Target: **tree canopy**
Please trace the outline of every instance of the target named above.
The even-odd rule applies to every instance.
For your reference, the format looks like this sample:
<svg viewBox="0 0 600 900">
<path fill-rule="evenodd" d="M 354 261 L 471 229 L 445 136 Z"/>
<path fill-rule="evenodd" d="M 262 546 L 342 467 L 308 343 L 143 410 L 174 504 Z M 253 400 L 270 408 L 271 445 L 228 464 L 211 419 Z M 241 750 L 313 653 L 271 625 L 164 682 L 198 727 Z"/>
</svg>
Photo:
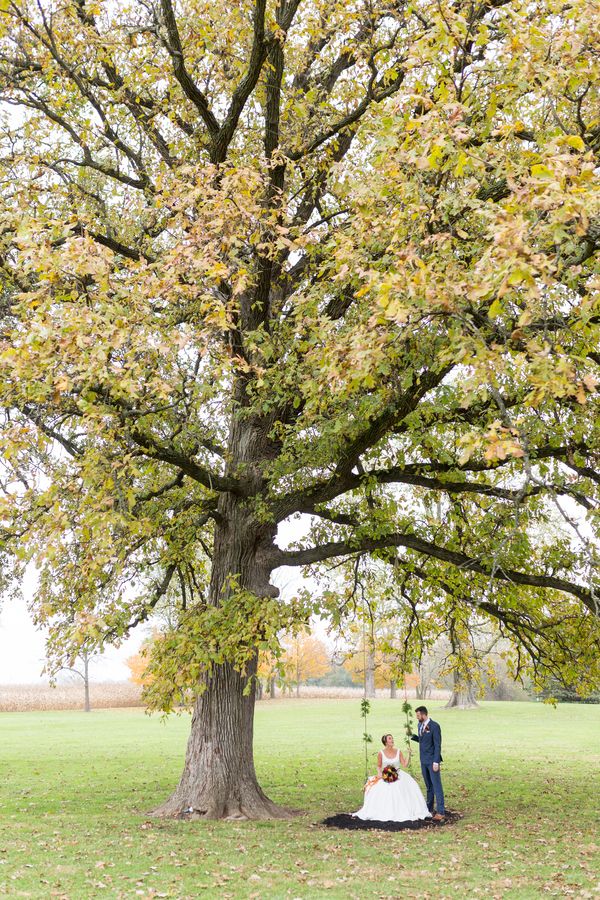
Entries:
<svg viewBox="0 0 600 900">
<path fill-rule="evenodd" d="M 81 646 L 117 640 L 163 604 L 175 610 L 151 663 L 156 705 L 168 709 L 185 688 L 194 696 L 224 678 L 232 697 L 250 689 L 257 651 L 276 647 L 279 633 L 332 606 L 318 597 L 283 604 L 269 578 L 280 565 L 321 569 L 331 561 L 371 553 L 389 564 L 397 585 L 399 625 L 418 643 L 434 623 L 464 623 L 474 609 L 513 640 L 518 660 L 541 678 L 558 673 L 585 690 L 600 679 L 597 558 L 598 500 L 598 327 L 600 11 L 596 0 L 471 0 L 453 3 L 346 0 L 244 0 L 227 6 L 206 0 L 105 2 L 5 0 L 0 5 L 2 349 L 0 354 L 5 552 L 41 567 L 35 614 L 52 628 L 50 652 L 57 665 Z M 277 525 L 302 513 L 312 517 L 309 533 L 292 548 L 276 544 Z M 197 729 L 207 708 L 198 699 Z"/>
</svg>

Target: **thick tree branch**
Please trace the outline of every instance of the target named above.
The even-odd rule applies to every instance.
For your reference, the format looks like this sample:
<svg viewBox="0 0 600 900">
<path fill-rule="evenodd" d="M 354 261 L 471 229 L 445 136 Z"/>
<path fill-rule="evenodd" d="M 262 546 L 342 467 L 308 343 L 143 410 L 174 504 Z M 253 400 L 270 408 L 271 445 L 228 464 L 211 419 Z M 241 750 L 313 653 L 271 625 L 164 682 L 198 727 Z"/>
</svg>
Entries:
<svg viewBox="0 0 600 900">
<path fill-rule="evenodd" d="M 161 0 L 161 7 L 168 38 L 165 45 L 171 57 L 174 73 L 184 93 L 197 109 L 212 139 L 218 135 L 220 128 L 219 124 L 209 106 L 207 98 L 194 82 L 188 72 L 185 63 L 182 45 L 176 19 L 171 0 Z"/>
<path fill-rule="evenodd" d="M 55 428 L 44 421 L 41 414 L 34 409 L 28 406 L 24 406 L 21 413 L 32 422 L 48 437 L 60 444 L 67 453 L 73 458 L 82 456 L 83 450 L 72 440 L 64 436 Z"/>
<path fill-rule="evenodd" d="M 284 154 L 292 161 L 298 161 L 308 156 L 325 143 L 361 120 L 373 103 L 379 103 L 397 92 L 404 80 L 405 72 L 401 69 L 389 84 L 377 80 L 377 72 L 373 73 L 368 83 L 365 95 L 352 111 L 316 136 L 312 141 L 304 147 L 297 150 L 287 149 Z"/>
<path fill-rule="evenodd" d="M 560 496 L 570 496 L 587 509 L 592 511 L 597 506 L 578 491 L 564 485 L 541 484 L 522 489 L 513 489 L 500 487 L 480 482 L 458 481 L 444 481 L 443 479 L 407 474 L 399 466 L 397 471 L 389 470 L 372 470 L 364 472 L 364 475 L 353 475 L 347 480 L 345 493 L 359 488 L 364 477 L 370 482 L 374 479 L 380 484 L 403 484 L 422 487 L 429 490 L 450 494 L 472 494 L 491 497 L 512 502 L 521 502 L 541 494 L 554 494 Z M 322 512 L 318 505 L 308 503 L 296 511 L 303 513 L 320 516 L 336 522 L 341 522 L 345 519 L 327 510 Z M 349 523 L 348 516 L 345 521 Z"/>
<path fill-rule="evenodd" d="M 266 0 L 256 0 L 253 15 L 253 41 L 247 70 L 244 76 L 233 93 L 227 113 L 218 134 L 213 137 L 212 158 L 215 163 L 220 163 L 225 160 L 228 148 L 235 133 L 240 116 L 250 95 L 256 86 L 270 47 L 273 38 L 267 40 L 265 34 L 265 22 Z"/>
<path fill-rule="evenodd" d="M 600 472 L 597 471 L 588 466 L 579 465 L 573 461 L 572 454 L 569 454 L 564 461 L 568 467 L 582 477 L 588 478 L 598 484 L 600 484 Z"/>
<path fill-rule="evenodd" d="M 219 492 L 230 492 L 236 494 L 243 494 L 243 483 L 239 480 L 231 477 L 219 475 L 199 465 L 187 456 L 173 447 L 163 445 L 157 439 L 135 427 L 128 427 L 126 433 L 131 439 L 148 457 L 161 460 L 177 468 L 194 480 L 211 490 Z"/>
<path fill-rule="evenodd" d="M 77 146 L 81 148 L 84 157 L 80 160 L 67 157 L 60 157 L 52 163 L 41 161 L 48 166 L 62 164 L 71 165 L 81 168 L 89 168 L 125 185 L 144 191 L 152 190 L 152 183 L 146 174 L 136 177 L 127 174 L 107 162 L 99 162 L 94 156 L 90 148 L 77 131 L 76 127 L 53 109 L 44 101 L 27 92 L 23 92 L 22 97 L 18 99 L 3 96 L 2 101 L 12 106 L 34 109 L 40 112 L 49 120 L 53 122 L 65 131 Z"/>
<path fill-rule="evenodd" d="M 349 472 L 356 464 L 361 455 L 369 448 L 373 447 L 386 435 L 396 422 L 400 421 L 416 408 L 425 395 L 431 390 L 439 385 L 450 371 L 454 368 L 454 364 L 448 364 L 440 369 L 427 371 L 420 375 L 414 387 L 396 397 L 392 398 L 380 414 L 369 421 L 366 427 L 358 436 L 354 437 L 344 449 L 336 467 L 336 474 L 343 475 Z"/>
<path fill-rule="evenodd" d="M 421 554 L 438 559 L 464 571 L 471 571 L 487 577 L 525 586 L 563 591 L 580 599 L 594 615 L 600 616 L 600 607 L 592 591 L 579 584 L 552 576 L 532 574 L 502 567 L 498 565 L 493 567 L 483 564 L 480 560 L 421 539 L 409 534 L 394 533 L 381 538 L 365 537 L 354 540 L 328 542 L 318 546 L 296 551 L 279 551 L 272 556 L 274 566 L 304 566 L 324 561 L 331 558 L 367 552 L 393 547 L 403 547 Z"/>
<path fill-rule="evenodd" d="M 77 224 L 72 227 L 72 231 L 73 235 L 89 236 L 97 243 L 108 248 L 116 254 L 135 261 L 143 259 L 150 263 L 155 261 L 155 257 L 149 253 L 142 252 L 124 244 L 115 238 L 105 234 L 100 233 L 88 228 L 81 224 Z M 52 247 L 56 248 L 63 245 L 69 238 L 63 237 L 52 242 Z"/>
<path fill-rule="evenodd" d="M 434 461 L 426 461 L 379 469 L 366 470 L 362 473 L 350 471 L 276 499 L 272 506 L 277 517 L 289 515 L 293 512 L 313 513 L 316 506 L 326 503 L 352 490 L 358 489 L 365 480 L 373 480 L 380 484 L 411 483 L 427 486 L 423 480 L 429 476 L 431 489 L 440 490 L 435 479 L 431 480 L 431 475 L 458 472 L 482 473 L 493 472 L 516 461 L 514 457 L 507 457 L 502 460 L 478 461 L 463 463 L 442 463 Z M 587 445 L 581 443 L 576 445 L 546 446 L 530 449 L 529 458 L 531 462 L 553 458 L 565 463 L 583 477 L 588 477 L 600 483 L 600 475 L 588 467 L 575 467 L 573 463 L 568 462 L 574 451 L 589 452 Z M 580 497 L 569 488 L 564 488 L 564 493 L 569 493 L 581 502 Z M 453 482 L 458 489 L 447 493 L 460 493 L 460 488 L 465 482 Z M 481 484 L 481 493 L 486 492 L 486 485 Z M 440 480 L 439 484 L 449 484 Z M 548 486 L 548 491 L 552 491 L 552 486 Z M 557 493 L 563 492 L 562 487 Z"/>
</svg>

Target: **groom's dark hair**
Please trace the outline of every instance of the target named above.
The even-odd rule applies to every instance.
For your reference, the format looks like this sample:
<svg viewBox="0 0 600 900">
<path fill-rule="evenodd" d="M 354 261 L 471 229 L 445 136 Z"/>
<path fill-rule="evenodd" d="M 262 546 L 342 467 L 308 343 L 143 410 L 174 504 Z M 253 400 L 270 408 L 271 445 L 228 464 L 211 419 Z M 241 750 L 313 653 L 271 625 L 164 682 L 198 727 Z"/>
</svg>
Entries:
<svg viewBox="0 0 600 900">
<path fill-rule="evenodd" d="M 415 712 L 421 712 L 425 714 L 426 716 L 428 713 L 428 711 L 426 707 L 424 706 L 420 706 L 415 709 Z"/>
</svg>

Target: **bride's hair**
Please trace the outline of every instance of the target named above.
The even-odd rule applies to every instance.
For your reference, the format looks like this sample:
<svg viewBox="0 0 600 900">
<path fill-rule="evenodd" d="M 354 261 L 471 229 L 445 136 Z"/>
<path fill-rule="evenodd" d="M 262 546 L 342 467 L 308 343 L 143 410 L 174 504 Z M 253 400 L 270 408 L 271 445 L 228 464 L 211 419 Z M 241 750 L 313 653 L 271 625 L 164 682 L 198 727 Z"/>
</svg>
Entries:
<svg viewBox="0 0 600 900">
<path fill-rule="evenodd" d="M 384 734 L 381 739 L 382 744 L 385 746 L 387 737 L 389 736 L 393 736 L 390 734 Z"/>
</svg>

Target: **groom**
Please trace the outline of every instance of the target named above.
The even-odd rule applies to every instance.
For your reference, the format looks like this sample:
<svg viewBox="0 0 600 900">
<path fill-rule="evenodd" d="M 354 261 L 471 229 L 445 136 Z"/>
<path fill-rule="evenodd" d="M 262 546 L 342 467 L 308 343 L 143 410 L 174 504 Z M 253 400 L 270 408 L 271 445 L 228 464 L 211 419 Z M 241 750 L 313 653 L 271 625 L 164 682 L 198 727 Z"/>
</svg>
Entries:
<svg viewBox="0 0 600 900">
<path fill-rule="evenodd" d="M 441 778 L 440 765 L 442 761 L 441 748 L 441 729 L 438 723 L 430 719 L 426 707 L 420 705 L 415 711 L 418 721 L 418 735 L 411 735 L 411 739 L 419 743 L 421 768 L 427 791 L 426 802 L 429 810 L 436 821 L 443 821 L 445 817 L 444 797 Z M 434 801 L 434 795 L 437 812 L 433 815 Z"/>
</svg>

